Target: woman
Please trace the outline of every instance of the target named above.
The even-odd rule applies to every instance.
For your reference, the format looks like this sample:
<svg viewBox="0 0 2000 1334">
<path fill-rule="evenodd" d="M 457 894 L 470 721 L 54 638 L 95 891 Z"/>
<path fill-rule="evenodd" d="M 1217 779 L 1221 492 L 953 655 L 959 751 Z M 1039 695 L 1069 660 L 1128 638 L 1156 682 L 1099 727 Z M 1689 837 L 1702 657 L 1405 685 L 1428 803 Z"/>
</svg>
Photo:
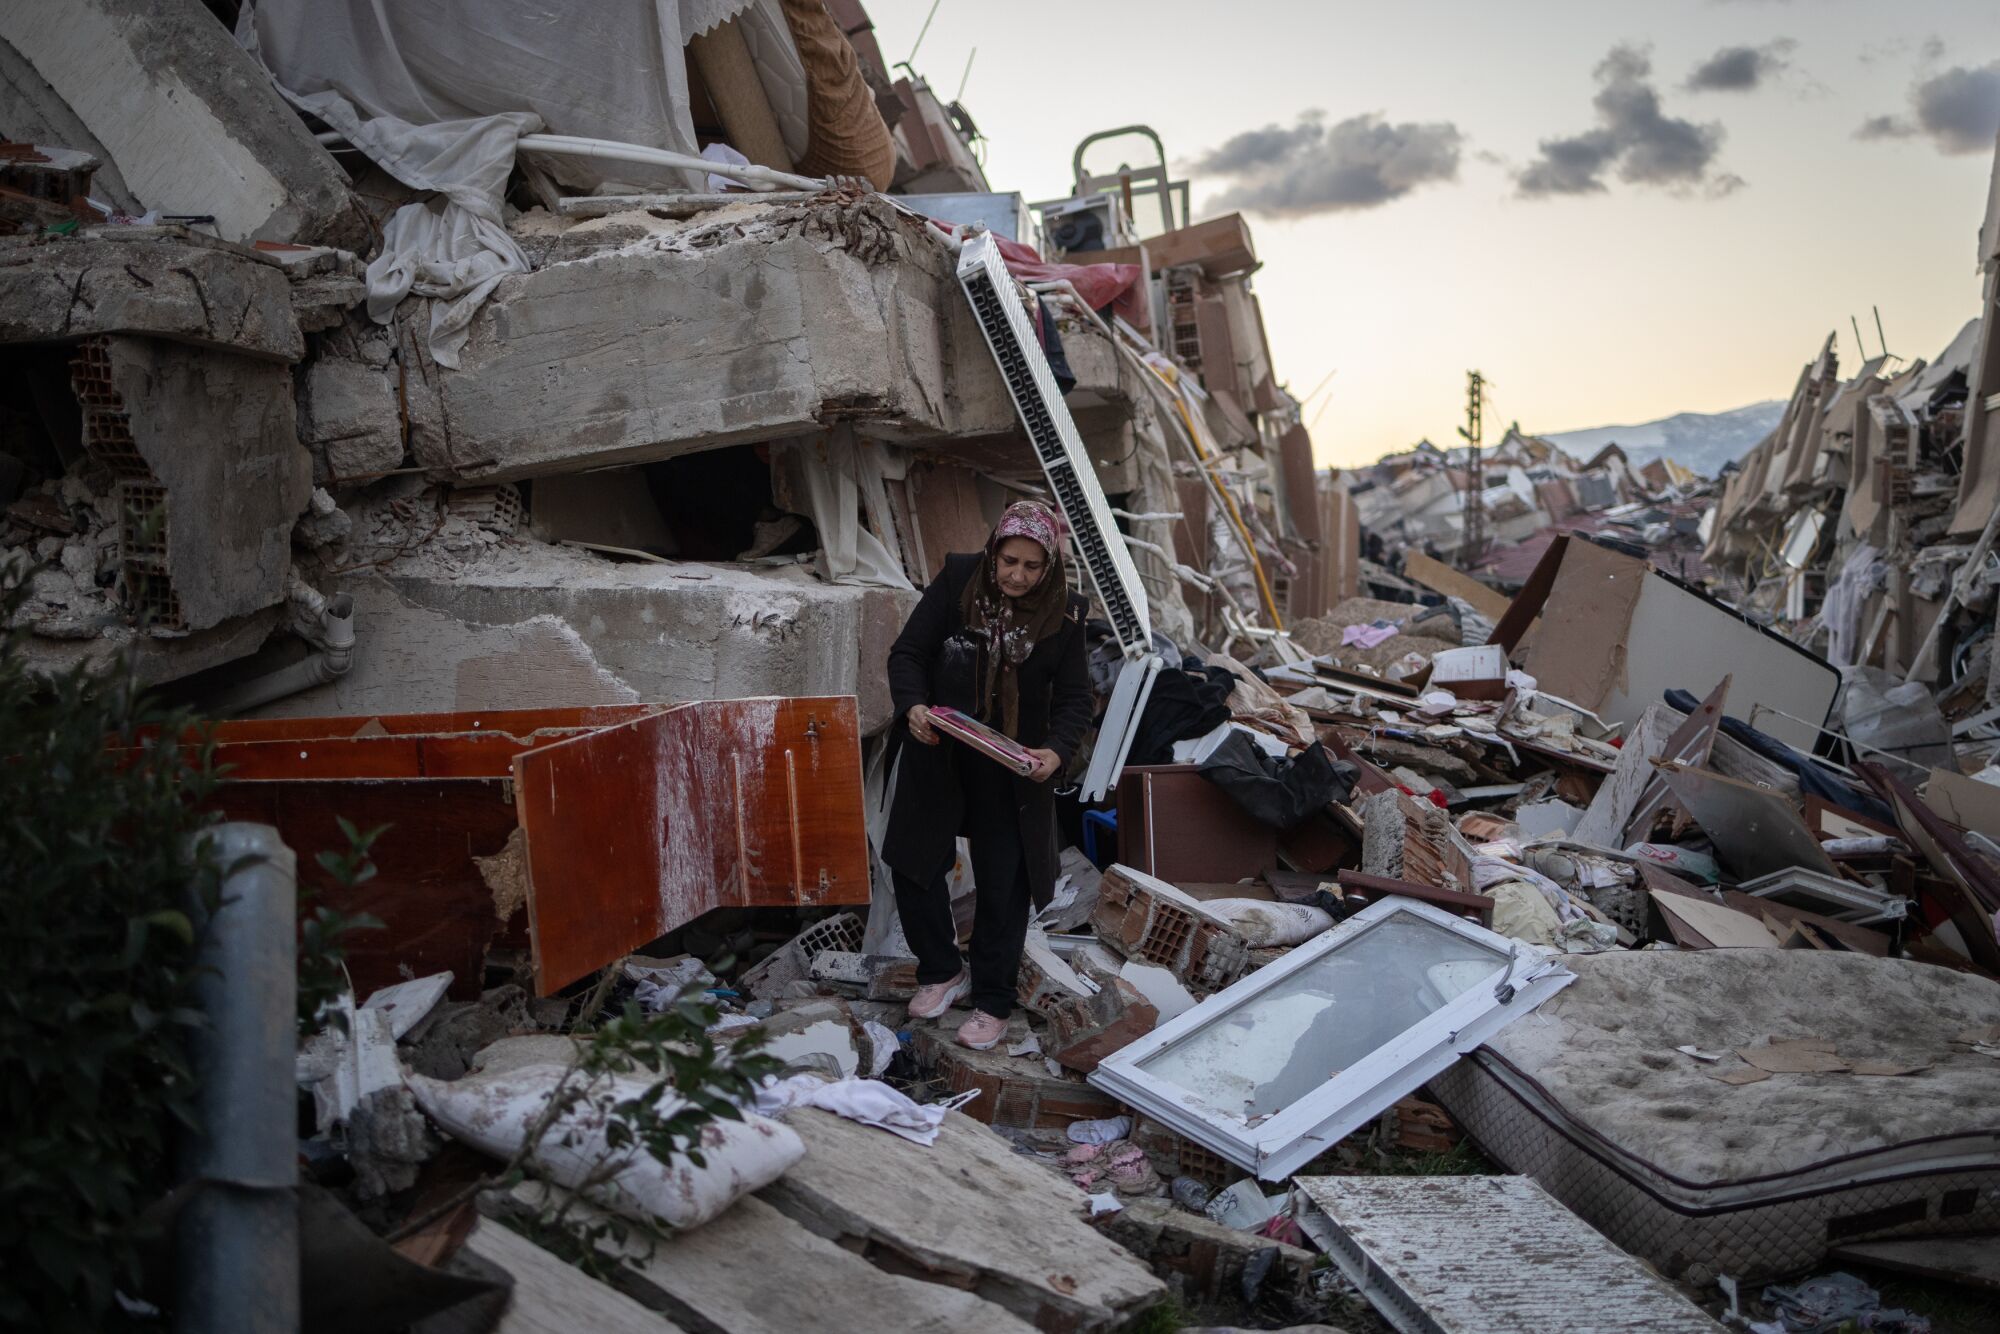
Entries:
<svg viewBox="0 0 2000 1334">
<path fill-rule="evenodd" d="M 890 817 L 880 854 L 893 876 L 899 915 L 918 964 L 919 989 L 909 1008 L 912 1019 L 934 1019 L 968 995 L 974 1012 L 956 1033 L 959 1043 L 983 1051 L 1005 1036 L 1032 902 L 1044 906 L 1052 896 L 1057 865 L 1056 827 L 1051 779 L 1070 763 L 1092 710 L 1084 630 L 1087 601 L 1067 591 L 1059 517 L 1047 505 L 1025 500 L 1009 506 L 981 553 L 948 556 L 940 576 L 931 582 L 888 656 L 889 681 L 898 721 L 892 741 Z M 932 705 L 953 707 L 1004 733 L 1035 753 L 1037 768 L 1025 778 L 957 742 L 945 744 L 927 715 Z M 969 839 L 976 898 L 969 967 L 961 960 L 946 881 L 961 833 Z"/>
</svg>

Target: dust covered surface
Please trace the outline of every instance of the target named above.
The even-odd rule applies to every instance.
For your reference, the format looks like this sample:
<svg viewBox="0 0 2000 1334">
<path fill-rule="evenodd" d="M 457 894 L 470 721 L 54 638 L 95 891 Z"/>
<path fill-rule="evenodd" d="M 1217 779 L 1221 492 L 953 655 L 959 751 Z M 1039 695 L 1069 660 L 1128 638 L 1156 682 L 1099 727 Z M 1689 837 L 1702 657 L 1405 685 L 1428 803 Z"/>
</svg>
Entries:
<svg viewBox="0 0 2000 1334">
<path fill-rule="evenodd" d="M 1784 1174 L 1838 1158 L 1939 1136 L 2000 1133 L 2000 1061 L 1955 1040 L 1969 1029 L 2000 1022 L 2000 983 L 1917 962 L 1801 950 L 1737 949 L 1565 956 L 1578 981 L 1487 1043 L 1488 1050 L 1541 1086 L 1570 1117 L 1626 1153 L 1676 1178 L 1704 1184 Z M 1809 1037 L 1829 1040 L 1848 1061 L 1926 1066 L 1916 1075 L 1883 1078 L 1848 1073 L 1784 1074 L 1735 1086 L 1714 1076 L 1746 1066 L 1734 1049 Z M 1712 1065 L 1675 1050 L 1684 1045 L 1731 1053 Z"/>
</svg>

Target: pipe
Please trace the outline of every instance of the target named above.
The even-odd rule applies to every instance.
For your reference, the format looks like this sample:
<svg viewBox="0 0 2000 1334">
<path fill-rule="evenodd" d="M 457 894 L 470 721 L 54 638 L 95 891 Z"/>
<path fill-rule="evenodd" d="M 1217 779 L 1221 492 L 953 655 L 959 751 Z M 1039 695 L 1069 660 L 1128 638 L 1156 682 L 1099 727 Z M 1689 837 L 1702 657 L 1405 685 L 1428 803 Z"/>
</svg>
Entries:
<svg viewBox="0 0 2000 1334">
<path fill-rule="evenodd" d="M 320 618 L 325 641 L 324 648 L 306 659 L 220 691 L 205 702 L 205 712 L 218 716 L 237 716 L 291 695 L 337 681 L 351 669 L 355 652 L 352 596 L 342 593 L 326 599 Z"/>
<path fill-rule="evenodd" d="M 739 180 L 758 192 L 785 189 L 817 193 L 826 190 L 832 182 L 756 165 L 738 165 L 653 147 L 583 137 L 540 133 L 519 136 L 516 149 L 555 155 L 617 161 L 673 168 Z M 349 143 L 338 130 L 315 133 L 315 139 L 330 150 Z"/>
<path fill-rule="evenodd" d="M 668 167 L 737 179 L 757 189 L 825 190 L 830 182 L 752 164 L 747 166 L 714 161 L 697 156 L 637 145 L 581 137 L 537 133 L 521 136 L 517 141 L 516 150 L 542 152 L 557 155 L 620 161 Z"/>
<path fill-rule="evenodd" d="M 195 837 L 221 873 L 220 897 L 211 904 L 194 893 L 193 915 L 202 941 L 194 994 L 207 1022 L 191 1039 L 198 1126 L 183 1141 L 184 1176 L 194 1188 L 178 1216 L 176 1326 L 180 1334 L 295 1334 L 300 1322 L 299 1235 L 296 1162 L 296 864 L 294 855 L 267 824 L 221 823 Z"/>
</svg>

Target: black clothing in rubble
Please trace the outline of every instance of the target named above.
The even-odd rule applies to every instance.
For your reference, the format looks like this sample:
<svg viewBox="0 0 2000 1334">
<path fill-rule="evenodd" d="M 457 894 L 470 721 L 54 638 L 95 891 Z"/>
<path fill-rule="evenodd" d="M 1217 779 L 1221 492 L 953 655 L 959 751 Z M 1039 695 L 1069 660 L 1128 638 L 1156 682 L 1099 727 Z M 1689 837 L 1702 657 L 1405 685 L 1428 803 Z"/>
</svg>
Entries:
<svg viewBox="0 0 2000 1334">
<path fill-rule="evenodd" d="M 1286 832 L 1295 828 L 1336 800 L 1345 803 L 1350 797 L 1359 771 L 1354 765 L 1331 758 L 1317 740 L 1300 754 L 1281 761 L 1266 752 L 1243 732 L 1233 730 L 1199 767 L 1203 777 L 1219 787 L 1257 821 Z"/>
<path fill-rule="evenodd" d="M 959 967 L 945 878 L 954 863 L 958 836 L 971 840 L 977 903 L 972 951 L 974 1005 L 998 1017 L 1009 1016 L 1029 903 L 1046 904 L 1052 896 L 1059 863 L 1052 781 L 1040 783 L 1013 775 L 992 761 L 946 738 L 931 746 L 911 740 L 907 714 L 915 705 L 949 706 L 977 716 L 980 646 L 966 631 L 961 598 L 980 561 L 979 555 L 950 555 L 938 577 L 931 582 L 888 655 L 888 677 L 895 713 L 889 752 L 889 818 L 879 855 L 896 875 L 899 910 L 924 984 L 949 981 Z M 1068 767 L 1093 712 L 1083 627 L 1088 602 L 1073 593 L 1057 630 L 1038 642 L 1018 668 L 1018 743 L 1054 751 Z"/>
</svg>

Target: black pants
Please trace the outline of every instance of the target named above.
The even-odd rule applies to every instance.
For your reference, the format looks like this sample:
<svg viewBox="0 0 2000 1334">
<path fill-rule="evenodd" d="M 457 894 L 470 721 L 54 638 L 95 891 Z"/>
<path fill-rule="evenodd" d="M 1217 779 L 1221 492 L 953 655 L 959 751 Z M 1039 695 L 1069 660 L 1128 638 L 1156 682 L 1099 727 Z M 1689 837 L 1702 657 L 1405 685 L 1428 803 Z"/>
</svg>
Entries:
<svg viewBox="0 0 2000 1334">
<path fill-rule="evenodd" d="M 999 1018 L 1009 1018 L 1015 1005 L 1017 976 L 1030 914 L 1031 898 L 1015 794 L 1008 773 L 993 763 L 968 754 L 957 765 L 966 796 L 966 836 L 970 844 L 975 891 L 974 927 L 969 950 L 971 977 L 970 1005 Z M 925 883 L 896 871 L 892 873 L 898 911 L 907 940 L 918 960 L 918 983 L 926 985 L 950 981 L 962 966 L 946 879 L 951 866 L 948 861 Z"/>
</svg>

